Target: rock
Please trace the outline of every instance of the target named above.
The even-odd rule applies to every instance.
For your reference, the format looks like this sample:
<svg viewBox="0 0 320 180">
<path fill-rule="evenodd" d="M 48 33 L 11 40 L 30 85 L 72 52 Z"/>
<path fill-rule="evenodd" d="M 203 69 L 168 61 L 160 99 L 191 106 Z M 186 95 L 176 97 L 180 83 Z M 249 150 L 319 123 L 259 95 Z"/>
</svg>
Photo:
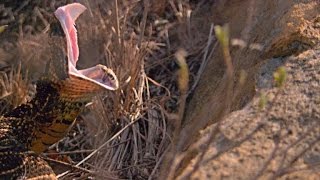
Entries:
<svg viewBox="0 0 320 180">
<path fill-rule="evenodd" d="M 216 24 L 230 23 L 231 38 L 240 38 L 249 46 L 242 48 L 232 48 L 231 52 L 236 72 L 244 69 L 248 76 L 246 83 L 241 86 L 237 82 L 239 73 L 236 74 L 233 100 L 230 104 L 230 111 L 235 111 L 227 116 L 224 103 L 226 87 L 224 85 L 226 78 L 223 71 L 224 67 L 220 50 L 216 50 L 214 57 L 208 63 L 207 67 L 186 112 L 186 122 L 178 147 L 181 152 L 188 150 L 193 142 L 206 142 L 209 132 L 213 130 L 222 117 L 226 116 L 221 122 L 220 130 L 217 134 L 195 173 L 192 173 L 192 179 L 270 179 L 281 178 L 316 179 L 319 175 L 319 169 L 315 166 L 319 164 L 320 130 L 319 122 L 320 112 L 320 86 L 319 82 L 320 76 L 320 38 L 319 15 L 320 5 L 319 1 L 306 0 L 302 1 L 285 0 L 281 1 L 272 0 L 268 1 L 259 0 L 255 1 L 241 0 L 222 1 L 216 3 L 212 10 Z M 273 72 L 282 64 L 287 72 L 286 86 L 282 90 L 273 86 L 272 79 Z M 193 169 L 199 155 L 195 155 L 185 159 L 182 164 L 179 179 L 189 177 L 188 173 Z M 258 106 L 260 98 L 259 92 L 262 88 L 267 96 L 268 103 L 264 110 L 260 110 Z M 249 47 L 253 44 L 259 44 L 262 48 L 261 52 Z M 198 133 L 200 129 L 205 128 L 204 133 Z M 198 154 L 204 151 L 200 148 Z M 208 124 L 214 124 L 207 127 Z"/>
</svg>

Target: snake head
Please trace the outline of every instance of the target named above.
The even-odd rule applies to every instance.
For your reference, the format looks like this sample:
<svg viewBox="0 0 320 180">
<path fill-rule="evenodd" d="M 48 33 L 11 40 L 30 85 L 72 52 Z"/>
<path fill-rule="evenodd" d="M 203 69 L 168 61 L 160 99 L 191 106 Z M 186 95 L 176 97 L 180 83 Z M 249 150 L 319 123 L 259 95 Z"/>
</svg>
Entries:
<svg viewBox="0 0 320 180">
<path fill-rule="evenodd" d="M 76 73 L 71 72 L 71 75 L 73 75 L 91 82 L 96 84 L 104 88 L 105 89 L 112 90 L 116 90 L 119 86 L 117 78 L 115 74 L 111 69 L 106 67 L 106 66 L 100 64 L 93 67 L 81 70 L 78 70 L 78 74 Z"/>
<path fill-rule="evenodd" d="M 76 69 L 76 64 L 78 60 L 79 55 L 79 51 L 77 39 L 77 31 L 75 27 L 75 21 L 86 9 L 84 6 L 78 3 L 73 3 L 65 6 L 60 7 L 55 11 L 55 15 L 59 21 L 66 37 L 67 45 L 67 63 L 66 63 L 69 79 L 68 83 L 72 84 L 80 89 L 86 89 L 91 92 L 93 89 L 98 90 L 104 89 L 111 90 L 116 90 L 119 86 L 117 77 L 114 72 L 110 69 L 103 65 L 97 65 L 93 67 L 81 70 Z M 84 88 L 80 88 L 81 87 L 86 87 Z"/>
</svg>

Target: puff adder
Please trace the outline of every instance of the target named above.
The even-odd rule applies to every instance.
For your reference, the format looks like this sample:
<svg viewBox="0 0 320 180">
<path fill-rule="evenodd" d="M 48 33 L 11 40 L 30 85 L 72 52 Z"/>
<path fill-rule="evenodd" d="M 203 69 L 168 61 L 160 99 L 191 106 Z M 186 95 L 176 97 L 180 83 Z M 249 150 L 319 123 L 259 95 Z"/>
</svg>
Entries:
<svg viewBox="0 0 320 180">
<path fill-rule="evenodd" d="M 98 65 L 87 69 L 80 70 L 76 69 L 79 53 L 76 30 L 74 26 L 75 21 L 78 17 L 86 8 L 80 4 L 74 3 L 58 8 L 54 14 L 60 22 L 66 38 L 67 46 L 67 58 L 64 58 L 64 53 L 55 46 L 52 53 L 53 57 L 47 67 L 47 75 L 43 78 L 39 79 L 36 84 L 36 93 L 34 97 L 31 101 L 16 108 L 0 117 L 0 179 L 57 179 L 51 167 L 38 155 L 46 150 L 51 145 L 57 142 L 65 136 L 74 123 L 76 118 L 83 109 L 85 104 L 91 100 L 93 96 L 106 90 L 116 90 L 118 87 L 118 80 L 112 70 L 102 65 Z"/>
</svg>

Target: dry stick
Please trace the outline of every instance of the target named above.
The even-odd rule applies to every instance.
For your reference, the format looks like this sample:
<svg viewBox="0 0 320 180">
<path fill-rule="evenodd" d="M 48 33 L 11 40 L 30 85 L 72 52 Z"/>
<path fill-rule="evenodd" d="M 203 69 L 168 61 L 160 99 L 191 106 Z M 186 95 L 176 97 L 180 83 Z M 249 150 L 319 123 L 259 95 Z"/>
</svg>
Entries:
<svg viewBox="0 0 320 180">
<path fill-rule="evenodd" d="M 144 0 L 144 9 L 142 21 L 141 28 L 140 26 L 141 31 L 139 40 L 138 45 L 138 47 L 141 47 L 142 39 L 143 39 L 145 30 L 147 17 L 149 10 L 150 5 L 149 0 Z"/>
<path fill-rule="evenodd" d="M 204 5 L 207 0 L 203 0 L 199 2 L 198 1 L 196 8 L 193 10 L 196 12 L 198 12 L 203 5 Z"/>
<path fill-rule="evenodd" d="M 119 1 L 115 0 L 115 6 L 116 20 L 116 31 L 118 38 L 117 36 L 118 40 L 118 41 L 119 46 L 121 42 L 120 37 L 121 37 L 120 33 L 119 16 L 118 6 L 118 2 Z"/>
<path fill-rule="evenodd" d="M 208 140 L 210 140 L 205 144 L 203 152 L 202 151 L 199 157 L 196 161 L 192 169 L 187 173 L 178 179 L 191 179 L 191 175 L 200 167 L 200 163 L 201 163 L 203 159 L 205 154 L 208 152 L 211 142 L 211 140 L 215 139 L 216 135 L 218 134 L 220 125 L 222 121 L 222 118 L 221 118 L 218 123 L 210 132 Z"/>
<path fill-rule="evenodd" d="M 77 177 L 72 177 L 72 180 L 83 180 L 94 179 L 91 177 L 90 179 L 89 176 L 93 174 L 86 173 L 86 174 L 80 176 L 82 177 L 76 178 Z M 100 179 L 104 178 L 102 179 L 115 180 L 124 180 L 126 179 L 115 178 L 117 177 L 112 177 L 104 175 L 100 175 L 102 174 L 100 173 L 95 176 L 98 176 Z M 71 176 L 70 178 L 67 177 L 65 178 L 62 179 L 71 179 Z"/>
<path fill-rule="evenodd" d="M 169 0 L 169 2 L 171 6 L 171 7 L 173 10 L 175 14 L 175 16 L 177 16 L 179 12 L 176 6 L 173 1 L 174 0 Z"/>
<path fill-rule="evenodd" d="M 163 154 L 163 151 L 161 151 L 163 148 L 165 152 L 168 147 L 168 146 L 164 145 L 166 144 L 166 135 L 167 137 L 170 145 L 171 142 L 172 144 L 172 140 L 168 132 L 167 131 L 166 118 L 166 114 L 165 110 L 161 107 L 162 106 L 158 104 L 154 104 L 159 107 L 160 111 L 163 128 L 159 127 L 158 129 L 161 131 L 163 136 L 161 137 L 161 141 L 158 146 L 158 151 L 156 157 L 156 159 L 159 159 L 159 155 L 162 156 L 161 154 Z M 147 121 L 146 118 L 145 120 Z"/>
<path fill-rule="evenodd" d="M 164 89 L 165 89 L 165 90 L 168 94 L 168 96 L 171 96 L 171 94 L 170 90 L 166 87 L 162 85 L 156 81 L 151 78 L 147 76 L 146 75 L 147 80 L 151 82 L 155 85 Z M 147 89 L 149 89 L 148 87 Z"/>
<path fill-rule="evenodd" d="M 165 136 L 167 136 L 169 141 L 172 142 L 172 140 L 168 132 L 166 132 L 165 125 L 164 126 L 163 130 L 158 124 L 157 124 L 153 122 L 152 122 L 149 120 L 145 118 L 142 118 L 142 120 L 146 121 L 150 124 L 154 126 L 159 129 L 162 133 L 163 135 L 162 139 L 165 139 Z M 166 115 L 163 115 L 162 119 L 163 118 L 164 119 L 166 117 L 164 117 Z M 165 123 L 165 121 L 163 120 L 164 125 Z"/>
<path fill-rule="evenodd" d="M 280 174 L 278 175 L 280 176 L 275 176 L 277 177 L 281 176 L 280 177 L 286 174 L 295 173 L 293 172 L 301 171 L 310 170 L 312 168 L 316 168 L 314 167 L 320 166 L 320 162 L 319 161 L 310 165 L 306 165 L 302 167 L 298 167 L 294 168 L 295 167 L 283 169 L 285 170 Z M 270 180 L 272 180 L 271 177 Z"/>
<path fill-rule="evenodd" d="M 289 161 L 289 165 L 292 164 L 297 161 L 297 159 L 303 155 L 309 150 L 316 145 L 316 141 L 317 143 L 320 139 L 320 136 L 317 137 L 317 138 L 310 143 L 309 143 L 307 148 L 306 148 L 297 155 L 294 157 Z"/>
<path fill-rule="evenodd" d="M 71 164 L 61 161 L 45 157 L 42 157 L 44 160 L 52 162 L 58 164 L 62 165 L 74 170 L 78 170 L 83 172 L 91 174 L 95 174 L 95 172 L 81 167 L 77 167 Z"/>
<path fill-rule="evenodd" d="M 187 29 L 189 38 L 191 38 L 191 13 L 192 11 L 191 10 L 187 10 Z M 192 48 L 194 45 L 193 41 L 192 40 L 191 42 Z M 210 33 L 211 35 L 211 30 Z"/>
<path fill-rule="evenodd" d="M 286 160 L 287 156 L 287 152 L 296 145 L 303 140 L 307 138 L 306 137 L 312 133 L 317 126 L 315 125 L 316 126 L 312 126 L 312 128 L 311 128 L 294 142 L 292 143 L 287 147 L 280 153 L 279 152 L 278 156 L 282 156 L 281 160 L 279 161 L 283 161 L 282 162 L 279 167 L 278 167 L 276 171 L 270 179 L 276 179 L 280 173 L 283 169 L 287 169 L 282 167 L 284 167 L 284 161 Z"/>
<path fill-rule="evenodd" d="M 167 54 L 170 54 L 171 50 L 170 40 L 169 37 L 168 29 L 166 26 L 164 31 L 165 33 L 165 38 L 167 46 Z"/>
<path fill-rule="evenodd" d="M 229 48 L 230 47 L 226 46 L 222 48 L 223 52 L 223 56 L 227 67 L 226 70 L 226 77 L 227 75 L 226 82 L 226 98 L 223 105 L 224 107 L 221 114 L 221 117 L 218 119 L 217 124 L 209 133 L 209 140 L 213 141 L 218 133 L 219 133 L 220 129 L 219 129 L 224 117 L 227 113 L 229 110 L 233 86 L 234 69 L 232 63 L 232 61 Z M 200 163 L 201 163 L 206 153 L 208 152 L 211 143 L 210 141 L 204 145 L 204 150 L 196 161 L 192 169 L 187 173 L 180 178 L 181 179 L 190 179 L 192 174 L 200 167 Z"/>
<path fill-rule="evenodd" d="M 279 140 L 275 142 L 276 144 L 276 146 L 265 163 L 264 164 L 258 171 L 258 173 L 252 178 L 250 179 L 254 180 L 257 179 L 263 175 L 263 173 L 272 160 L 276 154 L 277 151 L 279 147 L 279 141 L 281 140 Z M 270 112 L 272 107 L 273 107 L 272 104 L 274 104 L 278 98 L 280 94 L 281 90 L 280 92 L 281 89 L 277 91 L 274 98 L 268 107 L 265 112 L 266 112 L 265 118 L 266 116 L 267 118 L 268 113 Z M 278 133 L 283 129 L 281 128 Z"/>
<path fill-rule="evenodd" d="M 157 172 L 156 171 L 161 163 L 166 153 L 170 148 L 170 146 L 167 147 L 167 148 L 162 154 L 157 162 L 148 178 L 148 180 L 152 180 L 153 175 Z"/>
<path fill-rule="evenodd" d="M 216 154 L 212 156 L 207 158 L 207 159 L 202 162 L 202 164 L 206 164 L 215 159 L 219 157 L 225 153 L 230 151 L 231 150 L 232 150 L 237 147 L 238 147 L 248 140 L 249 139 L 257 132 L 262 128 L 264 124 L 262 123 L 260 123 L 255 129 L 244 138 L 239 141 L 236 142 L 231 146 L 227 149 L 223 150 L 220 151 Z"/>
<path fill-rule="evenodd" d="M 76 150 L 78 151 L 74 151 L 60 152 L 48 153 L 44 153 L 42 154 L 47 156 L 50 155 L 66 155 L 73 154 L 86 153 L 90 153 L 94 151 L 95 150 Z"/>
<path fill-rule="evenodd" d="M 179 90 L 181 94 L 179 101 L 178 113 L 177 118 L 173 119 L 174 123 L 173 142 L 172 142 L 170 151 L 168 153 L 167 159 L 168 159 L 166 163 L 167 163 L 171 164 L 171 162 L 173 162 L 178 150 L 177 151 L 177 146 L 179 138 L 179 134 L 181 133 L 181 126 L 183 117 L 185 112 L 186 100 L 188 95 L 189 83 L 189 71 L 188 66 L 185 60 L 186 52 L 183 50 L 179 50 L 181 51 L 176 52 L 176 56 L 177 62 L 180 66 L 178 82 Z M 167 175 L 167 179 L 172 180 L 170 179 L 174 179 L 174 171 L 170 170 L 169 174 Z M 167 164 L 166 168 L 167 167 L 171 167 L 171 166 Z"/>
<path fill-rule="evenodd" d="M 146 77 L 144 70 L 144 63 L 142 62 L 140 66 L 140 77 L 138 81 L 138 85 L 137 90 L 133 89 L 133 91 L 136 97 L 137 103 L 136 101 L 137 106 L 141 107 L 143 103 L 142 101 L 143 101 L 142 95 L 145 83 Z M 139 158 L 139 154 L 138 150 L 141 149 L 139 145 L 142 143 L 138 143 L 142 140 L 141 139 L 139 135 L 139 124 L 136 124 L 138 125 L 132 127 L 133 139 L 133 160 L 135 165 L 137 163 Z M 134 113 L 137 115 L 135 115 L 130 117 L 130 121 L 134 120 L 136 117 L 136 116 L 140 115 L 140 111 Z M 125 153 L 124 155 L 123 153 L 123 159 L 124 157 Z"/>
<path fill-rule="evenodd" d="M 256 132 L 262 128 L 265 124 L 264 122 L 259 122 L 261 123 L 258 123 L 257 127 L 243 139 L 237 142 L 229 148 L 227 150 L 221 151 L 211 157 L 209 157 L 204 161 L 201 163 L 205 164 L 217 158 L 228 151 L 240 146 L 241 144 L 253 136 Z M 267 112 L 269 112 L 271 110 L 271 106 L 270 105 L 266 111 Z M 258 117 L 258 114 L 257 114 L 251 119 L 254 119 Z M 195 147 L 191 147 L 191 149 L 195 149 Z M 289 148 L 288 146 L 287 151 Z M 204 142 L 207 143 L 209 142 Z M 297 142 L 298 144 L 298 141 Z"/>
<path fill-rule="evenodd" d="M 73 154 L 86 153 L 90 153 L 94 151 L 95 150 L 77 150 L 75 151 L 70 151 L 62 152 L 48 153 L 44 153 L 42 154 L 47 156 L 50 155 L 66 155 Z M 130 140 L 126 140 L 126 141 L 121 142 L 114 145 L 106 148 L 107 149 L 111 149 L 116 147 L 127 142 L 128 141 Z"/>
<path fill-rule="evenodd" d="M 90 7 L 90 2 L 87 0 L 85 0 L 86 4 L 86 6 L 89 12 L 91 17 L 94 17 L 91 6 Z"/>
<path fill-rule="evenodd" d="M 107 141 L 104 143 L 90 154 L 85 158 L 77 164 L 76 163 L 75 167 L 78 167 L 83 163 L 89 159 L 95 154 L 99 151 L 105 146 L 108 144 L 123 132 L 129 127 L 133 125 L 133 124 L 137 122 L 138 121 L 132 121 L 113 136 Z M 63 173 L 62 173 L 57 176 L 57 178 L 63 177 L 65 175 L 71 171 L 67 171 Z"/>
<path fill-rule="evenodd" d="M 306 148 L 293 158 L 289 161 L 288 166 L 285 168 L 279 171 L 281 172 L 275 177 L 283 176 L 288 169 L 290 169 L 290 167 L 287 167 L 289 166 L 293 164 L 293 163 L 297 161 L 297 159 L 303 155 L 315 145 L 317 141 L 318 142 L 320 140 L 320 136 L 319 135 L 316 139 L 311 142 L 307 148 Z"/>
<path fill-rule="evenodd" d="M 280 139 L 280 137 L 276 137 L 278 139 L 274 140 L 276 141 L 275 143 L 275 147 L 264 164 L 263 165 L 257 172 L 259 172 L 252 178 L 250 179 L 255 180 L 256 180 L 260 178 L 263 174 L 263 173 L 267 168 L 268 166 L 274 158 L 276 154 L 276 153 L 279 149 Z M 280 134 L 281 130 L 281 128 L 278 132 L 278 135 L 277 136 Z"/>
<path fill-rule="evenodd" d="M 22 2 L 18 8 L 13 12 L 16 16 L 20 10 L 21 10 L 30 3 L 31 0 L 24 0 L 26 1 L 22 1 Z"/>
<path fill-rule="evenodd" d="M 198 142 L 192 145 L 188 150 L 188 151 L 180 153 L 174 160 L 170 167 L 170 171 L 168 177 L 170 176 L 172 179 L 173 177 L 176 169 L 177 169 L 179 165 L 182 161 L 189 153 L 190 152 L 194 151 L 194 150 L 198 149 L 201 144 L 205 144 L 209 143 L 210 139 L 209 138 L 205 138 L 205 139 L 202 143 L 202 140 L 200 143 Z M 166 178 L 168 179 L 170 178 Z"/>
<path fill-rule="evenodd" d="M 244 41 L 248 42 L 249 38 L 249 34 L 252 28 L 253 20 L 255 13 L 255 9 L 254 9 L 256 6 L 256 0 L 250 0 L 249 5 L 247 11 L 247 15 L 248 13 L 247 18 L 245 24 L 246 24 L 244 29 L 242 30 L 241 35 Z"/>
<path fill-rule="evenodd" d="M 183 7 L 181 1 L 182 0 L 177 0 L 178 8 L 180 13 L 181 12 L 182 14 L 183 10 Z"/>
<path fill-rule="evenodd" d="M 119 169 L 121 166 L 123 157 L 126 151 L 127 151 L 128 143 L 125 143 L 125 144 L 116 149 L 114 153 L 111 153 L 114 155 L 111 158 L 110 164 L 109 162 L 108 164 L 109 166 L 108 171 L 112 171 L 112 169 Z M 120 141 L 128 140 L 129 139 L 131 140 L 128 134 L 128 131 L 125 131 L 119 140 Z"/>
<path fill-rule="evenodd" d="M 209 49 L 211 44 L 213 40 L 214 39 L 212 34 L 213 32 L 214 24 L 211 24 L 209 35 L 207 43 L 200 67 L 197 73 L 197 75 L 193 84 L 188 93 L 188 95 L 192 93 L 197 86 L 205 68 L 207 64 L 208 60 L 210 56 L 210 55 L 208 56 Z M 214 51 L 218 43 L 219 42 L 216 42 L 211 52 Z"/>
<path fill-rule="evenodd" d="M 44 25 L 45 27 L 43 31 L 42 32 L 42 33 L 46 33 L 49 29 L 50 28 L 50 24 L 48 22 L 44 17 L 40 11 L 38 7 L 35 7 L 34 12 L 35 10 L 35 13 L 40 19 Z"/>
</svg>

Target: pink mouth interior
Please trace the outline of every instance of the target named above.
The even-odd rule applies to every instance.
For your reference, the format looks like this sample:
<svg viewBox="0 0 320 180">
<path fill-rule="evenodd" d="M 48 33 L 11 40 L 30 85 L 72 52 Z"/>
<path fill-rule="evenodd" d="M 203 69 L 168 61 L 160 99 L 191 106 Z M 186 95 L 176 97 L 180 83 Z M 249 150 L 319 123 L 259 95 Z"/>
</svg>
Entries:
<svg viewBox="0 0 320 180">
<path fill-rule="evenodd" d="M 66 36 L 67 44 L 68 60 L 68 64 L 69 74 L 88 80 L 106 89 L 113 90 L 117 89 L 117 85 L 113 84 L 113 80 L 109 78 L 107 74 L 98 66 L 93 67 L 81 70 L 76 69 L 76 64 L 78 60 L 79 55 L 79 51 L 77 39 L 77 31 L 75 27 L 75 21 L 86 9 L 84 6 L 78 3 L 73 3 L 59 8 L 55 11 L 55 15 L 60 22 L 64 32 Z"/>
</svg>

